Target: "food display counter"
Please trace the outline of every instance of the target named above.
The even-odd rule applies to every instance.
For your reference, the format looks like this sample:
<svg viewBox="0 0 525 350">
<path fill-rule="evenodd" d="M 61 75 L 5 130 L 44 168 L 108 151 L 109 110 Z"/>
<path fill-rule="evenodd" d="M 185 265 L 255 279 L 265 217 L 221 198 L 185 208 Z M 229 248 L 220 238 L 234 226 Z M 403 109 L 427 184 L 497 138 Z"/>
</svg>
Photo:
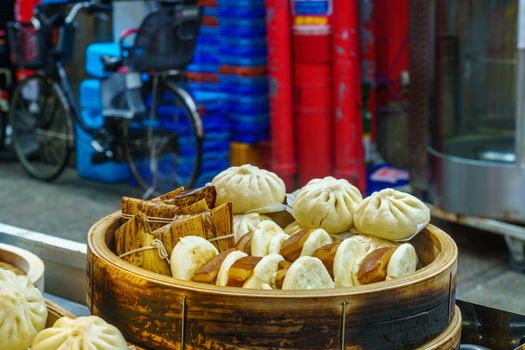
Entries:
<svg viewBox="0 0 525 350">
<path fill-rule="evenodd" d="M 122 349 L 124 339 L 138 349 L 408 349 L 458 349 L 460 345 L 462 314 L 455 298 L 458 249 L 448 234 L 429 223 L 431 213 L 424 203 L 409 194 L 387 189 L 365 198 L 349 182 L 330 177 L 313 180 L 296 193 L 286 194 L 285 184 L 272 173 L 254 167 L 244 166 L 231 168 L 218 175 L 211 185 L 191 191 L 179 189 L 149 200 L 122 197 L 122 209 L 98 220 L 89 231 L 86 246 L 76 245 L 3 226 L 0 241 L 25 242 L 41 255 L 52 278 L 45 281 L 48 289 L 60 290 L 63 297 L 67 292 L 71 273 L 81 274 L 84 301 L 93 317 L 60 318 L 71 315 L 49 300 L 44 304 L 47 311 L 47 327 L 35 337 L 32 347 L 38 349 L 52 333 L 75 338 L 104 331 L 116 349 Z M 0 258 L 16 272 L 28 275 L 30 264 L 3 253 L 0 245 Z M 9 271 L 0 270 L 0 285 L 22 279 Z M 14 294 L 33 299 L 41 292 L 22 289 Z M 56 272 L 57 260 L 62 260 L 62 281 Z M 85 270 L 81 271 L 75 258 L 84 259 Z M 28 284 L 15 282 L 8 290 Z M 469 331 L 480 331 L 474 328 L 470 322 Z"/>
</svg>

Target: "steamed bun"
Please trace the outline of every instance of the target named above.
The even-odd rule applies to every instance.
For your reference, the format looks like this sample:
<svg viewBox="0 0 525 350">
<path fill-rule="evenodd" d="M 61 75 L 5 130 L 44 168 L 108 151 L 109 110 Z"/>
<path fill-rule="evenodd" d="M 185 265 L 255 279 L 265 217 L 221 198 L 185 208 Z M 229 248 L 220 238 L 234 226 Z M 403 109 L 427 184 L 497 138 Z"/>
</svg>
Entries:
<svg viewBox="0 0 525 350">
<path fill-rule="evenodd" d="M 354 215 L 355 210 L 362 200 L 362 196 L 359 190 L 345 179 L 336 179 L 330 176 L 322 179 L 314 179 L 309 182 L 300 190 L 293 207 L 293 215 L 299 224 L 308 228 L 321 228 L 330 233 L 337 233 L 347 231 L 353 227 Z"/>
<path fill-rule="evenodd" d="M 363 201 L 357 209 L 355 213 L 355 228 L 359 233 L 378 237 L 390 240 L 403 240 L 408 239 L 425 227 L 430 222 L 430 212 L 427 206 L 419 199 L 409 194 L 392 189 L 385 189 L 374 193 Z"/>
<path fill-rule="evenodd" d="M 117 328 L 107 323 L 99 317 L 95 316 L 87 316 L 74 319 L 63 317 L 56 321 L 52 328 L 49 328 L 42 331 L 35 337 L 31 346 L 31 350 L 78 350 L 82 349 L 99 350 L 128 350 L 128 346 L 123 336 Z"/>
<path fill-rule="evenodd" d="M 249 213 L 247 214 L 237 214 L 233 216 L 234 233 L 235 241 L 236 242 L 243 236 L 248 233 L 252 233 L 256 230 L 260 223 L 267 221 L 273 221 L 269 217 L 258 213 Z"/>
<path fill-rule="evenodd" d="M 234 214 L 246 212 L 255 209 L 275 204 L 279 204 L 284 202 L 286 191 L 284 182 L 274 173 L 251 165 L 244 165 L 231 167 L 218 174 L 212 181 L 212 185 L 216 186 L 217 194 L 217 206 L 227 202 L 232 202 Z"/>
<path fill-rule="evenodd" d="M 41 293 L 31 282 L 26 276 L 17 276 L 11 271 L 0 269 L 0 349 L 19 350 L 25 350 L 30 346 L 34 337 L 45 327 L 48 315 L 47 308 L 45 301 Z"/>
</svg>

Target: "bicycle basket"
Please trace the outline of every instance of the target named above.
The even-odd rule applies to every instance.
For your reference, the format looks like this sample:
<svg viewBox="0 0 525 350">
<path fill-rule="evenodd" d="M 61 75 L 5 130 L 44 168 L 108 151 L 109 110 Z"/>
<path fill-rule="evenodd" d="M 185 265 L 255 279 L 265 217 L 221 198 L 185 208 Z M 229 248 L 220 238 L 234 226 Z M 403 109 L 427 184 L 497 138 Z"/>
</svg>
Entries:
<svg viewBox="0 0 525 350">
<path fill-rule="evenodd" d="M 25 23 L 15 22 L 9 22 L 7 26 L 8 32 L 8 36 L 11 52 L 11 61 L 17 66 L 28 69 L 37 69 L 45 65 L 47 57 L 47 35 L 43 29 L 36 29 L 30 21 Z"/>
<path fill-rule="evenodd" d="M 129 62 L 136 70 L 143 71 L 149 70 L 162 71 L 166 71 L 174 69 L 181 69 L 188 65 L 192 61 L 200 25 L 200 12 L 198 6 L 184 5 L 180 5 L 172 8 L 166 8 L 152 13 L 145 18 L 140 27 L 137 33 L 134 44 L 129 53 Z"/>
</svg>

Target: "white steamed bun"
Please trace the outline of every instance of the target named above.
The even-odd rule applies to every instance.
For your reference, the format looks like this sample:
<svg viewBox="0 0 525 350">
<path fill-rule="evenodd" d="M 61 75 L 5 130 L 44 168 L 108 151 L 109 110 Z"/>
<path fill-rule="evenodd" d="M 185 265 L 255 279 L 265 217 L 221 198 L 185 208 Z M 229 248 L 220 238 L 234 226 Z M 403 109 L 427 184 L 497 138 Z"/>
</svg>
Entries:
<svg viewBox="0 0 525 350">
<path fill-rule="evenodd" d="M 274 173 L 251 165 L 244 165 L 231 167 L 218 174 L 212 181 L 212 185 L 216 186 L 217 194 L 217 206 L 227 202 L 232 202 L 234 214 L 241 213 L 275 204 L 280 204 L 284 202 L 285 194 L 286 191 L 284 182 Z"/>
<path fill-rule="evenodd" d="M 12 271 L 5 270 L 0 268 L 0 349 L 19 350 L 25 350 L 30 346 L 34 337 L 45 327 L 48 315 L 47 308 L 45 301 L 41 293 L 31 282 L 27 277 L 15 275 Z"/>
<path fill-rule="evenodd" d="M 128 346 L 121 332 L 114 326 L 109 324 L 99 317 L 95 316 L 88 316 L 74 319 L 63 317 L 57 320 L 53 326 L 42 331 L 34 338 L 31 348 L 31 350 L 80 350 L 84 349 L 95 350 L 128 350 Z"/>
<path fill-rule="evenodd" d="M 359 190 L 345 179 L 337 179 L 330 176 L 322 179 L 314 179 L 309 182 L 300 190 L 293 207 L 293 215 L 299 224 L 308 228 L 321 228 L 330 233 L 337 233 L 347 231 L 353 227 L 354 215 L 355 210 L 362 200 L 362 196 Z"/>
<path fill-rule="evenodd" d="M 374 193 L 363 201 L 357 209 L 355 213 L 355 228 L 359 233 L 378 237 L 390 240 L 403 240 L 408 239 L 425 227 L 430 222 L 430 212 L 427 206 L 419 199 L 407 193 L 398 191 L 393 189 L 385 189 Z"/>
<path fill-rule="evenodd" d="M 260 223 L 267 221 L 271 221 L 270 217 L 257 213 L 249 213 L 247 214 L 234 214 L 233 219 L 234 230 L 235 242 L 236 242 L 243 236 L 248 233 L 252 233 L 256 230 Z"/>
</svg>

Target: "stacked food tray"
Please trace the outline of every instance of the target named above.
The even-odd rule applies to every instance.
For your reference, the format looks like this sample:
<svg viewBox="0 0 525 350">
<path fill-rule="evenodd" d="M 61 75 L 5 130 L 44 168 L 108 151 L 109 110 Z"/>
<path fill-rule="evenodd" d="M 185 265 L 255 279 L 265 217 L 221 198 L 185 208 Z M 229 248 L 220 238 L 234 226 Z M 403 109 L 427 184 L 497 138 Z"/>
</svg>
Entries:
<svg viewBox="0 0 525 350">
<path fill-rule="evenodd" d="M 344 181 L 331 178 L 318 179 L 301 189 L 292 206 L 296 223 L 286 210 L 261 215 L 249 208 L 271 202 L 280 203 L 285 193 L 277 178 L 248 166 L 227 169 L 214 179 L 211 186 L 191 191 L 180 188 L 148 201 L 122 197 L 122 210 L 102 219 L 93 226 L 88 235 L 88 290 L 87 301 L 92 313 L 102 317 L 120 329 L 128 341 L 147 349 L 300 349 L 455 349 L 459 347 L 461 316 L 455 304 L 457 248 L 447 233 L 428 223 L 430 215 L 424 204 L 409 195 L 391 190 L 363 199 Z M 330 234 L 349 214 L 354 200 L 357 205 L 353 215 L 355 228 L 362 233 L 375 226 L 379 234 L 401 233 L 413 235 L 402 241 L 385 240 L 360 233 L 349 237 L 348 233 Z M 326 226 L 333 243 L 318 240 L 323 229 L 301 229 L 302 221 L 316 218 L 306 213 L 314 206 L 326 202 L 319 211 L 344 208 L 340 213 L 317 224 Z M 368 215 L 369 210 L 390 211 L 399 205 L 405 209 L 399 224 L 385 222 L 386 215 Z M 334 206 L 329 198 L 356 194 L 347 203 Z M 166 250 L 161 257 L 153 241 L 162 242 Z M 277 246 L 280 254 L 259 252 Z M 417 223 L 418 228 L 403 226 L 406 221 Z M 393 252 L 385 261 L 378 253 Z M 287 237 L 274 246 L 280 234 Z M 242 225 L 246 220 L 251 221 L 254 227 Z M 383 202 L 379 208 L 374 207 L 377 200 Z M 412 203 L 410 209 L 399 203 Z M 315 248 L 313 255 L 305 251 Z M 331 259 L 333 246 L 336 255 Z"/>
<path fill-rule="evenodd" d="M 269 138 L 269 108 L 267 70 L 267 50 L 265 16 L 265 2 L 260 0 L 218 0 L 219 29 L 220 45 L 219 53 L 220 71 L 220 90 L 228 95 L 228 114 L 231 121 L 232 142 L 250 144 L 255 144 Z"/>
<path fill-rule="evenodd" d="M 104 117 L 102 113 L 101 90 L 101 79 L 107 77 L 100 58 L 105 55 L 119 57 L 120 51 L 118 43 L 96 43 L 89 46 L 87 50 L 86 65 L 86 71 L 93 77 L 83 81 L 80 86 L 80 95 L 81 117 L 84 123 L 89 127 L 94 129 L 101 128 L 104 124 Z M 107 183 L 126 182 L 130 177 L 130 171 L 128 165 L 124 162 L 120 162 L 108 161 L 103 163 L 97 164 L 93 162 L 92 157 L 96 152 L 92 145 L 93 137 L 85 131 L 77 124 L 75 141 L 76 147 L 76 161 L 77 173 L 82 177 L 90 180 Z"/>
</svg>

